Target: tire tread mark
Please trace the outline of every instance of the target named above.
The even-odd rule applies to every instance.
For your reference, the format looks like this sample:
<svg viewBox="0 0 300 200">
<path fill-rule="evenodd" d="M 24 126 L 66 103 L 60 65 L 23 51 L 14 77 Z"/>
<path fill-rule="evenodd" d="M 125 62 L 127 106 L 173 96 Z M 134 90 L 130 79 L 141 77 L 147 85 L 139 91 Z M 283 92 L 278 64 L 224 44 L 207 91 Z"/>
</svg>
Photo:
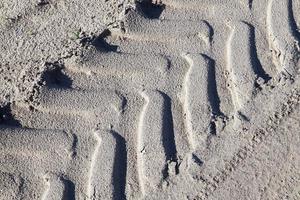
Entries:
<svg viewBox="0 0 300 200">
<path fill-rule="evenodd" d="M 223 169 L 216 173 L 216 175 L 209 180 L 205 180 L 206 187 L 203 189 L 197 197 L 197 199 L 205 199 L 213 192 L 224 182 L 225 182 L 232 173 L 240 166 L 242 162 L 251 157 L 253 153 L 260 144 L 265 141 L 267 137 L 271 137 L 274 134 L 276 134 L 276 129 L 284 119 L 290 115 L 300 103 L 300 89 L 295 90 L 289 95 L 287 104 L 283 104 L 279 111 L 275 111 L 269 122 L 266 128 L 259 128 L 255 130 L 251 138 L 246 145 L 240 148 L 234 155 L 231 160 L 226 163 Z"/>
</svg>

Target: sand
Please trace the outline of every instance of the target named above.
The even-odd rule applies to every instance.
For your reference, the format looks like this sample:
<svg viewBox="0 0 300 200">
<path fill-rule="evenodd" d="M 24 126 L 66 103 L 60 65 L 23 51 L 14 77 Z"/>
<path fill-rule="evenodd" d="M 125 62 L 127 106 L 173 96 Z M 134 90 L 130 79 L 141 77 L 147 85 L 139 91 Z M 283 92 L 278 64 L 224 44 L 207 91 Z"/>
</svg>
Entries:
<svg viewBox="0 0 300 200">
<path fill-rule="evenodd" d="M 300 31 L 300 2 L 295 0 L 178 0 L 147 1 L 119 0 L 38 0 L 20 1 L 2 0 L 0 4 L 0 104 L 0 200 L 107 200 L 142 199 L 157 200 L 164 199 L 193 200 L 208 199 L 225 200 L 229 199 L 238 200 L 300 199 L 300 104 Z"/>
</svg>

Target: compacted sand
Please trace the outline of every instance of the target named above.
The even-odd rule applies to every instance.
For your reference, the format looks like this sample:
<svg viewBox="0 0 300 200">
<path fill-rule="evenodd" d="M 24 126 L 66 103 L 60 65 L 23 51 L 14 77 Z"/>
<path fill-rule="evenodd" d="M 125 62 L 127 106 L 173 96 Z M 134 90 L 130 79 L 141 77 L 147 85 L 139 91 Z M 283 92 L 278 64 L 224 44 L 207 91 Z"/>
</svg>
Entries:
<svg viewBox="0 0 300 200">
<path fill-rule="evenodd" d="M 164 199 L 189 200 L 207 199 L 224 200 L 271 200 L 300 199 L 300 60 L 300 0 L 164 0 L 160 1 L 98 0 L 1 0 L 0 5 L 0 190 L 0 200 L 131 200 L 139 199 L 160 200 Z"/>
</svg>

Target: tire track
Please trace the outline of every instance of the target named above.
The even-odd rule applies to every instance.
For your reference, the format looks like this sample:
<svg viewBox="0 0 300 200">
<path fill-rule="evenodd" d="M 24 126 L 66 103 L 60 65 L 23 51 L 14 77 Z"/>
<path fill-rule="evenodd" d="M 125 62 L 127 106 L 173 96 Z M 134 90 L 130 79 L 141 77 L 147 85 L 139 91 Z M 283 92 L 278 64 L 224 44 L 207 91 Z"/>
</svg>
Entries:
<svg viewBox="0 0 300 200">
<path fill-rule="evenodd" d="M 277 70 L 279 74 L 289 76 L 294 77 L 299 71 L 299 48 L 300 35 L 297 28 L 293 14 L 292 5 L 292 0 L 283 0 L 285 1 L 277 0 L 270 0 L 268 5 L 267 16 L 267 25 L 268 29 L 270 41 L 269 41 L 274 57 L 274 61 L 277 65 Z"/>
<path fill-rule="evenodd" d="M 145 177 L 144 179 L 148 181 L 150 186 L 157 186 L 161 185 L 162 181 L 168 178 L 171 169 L 169 169 L 169 164 L 173 162 L 177 163 L 177 152 L 175 143 L 174 138 L 173 126 L 170 100 L 167 95 L 158 91 L 147 91 L 142 93 L 142 95 L 146 102 L 144 109 L 144 111 L 141 116 L 140 126 L 139 141 L 139 152 L 142 165 L 144 169 L 141 173 L 141 177 Z M 157 125 L 157 127 L 153 127 L 153 123 Z M 143 186 L 144 190 L 148 189 Z M 172 171 L 176 171 L 174 168 Z"/>
<path fill-rule="evenodd" d="M 240 24 L 235 25 L 229 38 L 228 43 L 227 51 L 228 63 L 227 69 L 229 73 L 230 81 L 231 85 L 232 97 L 237 114 L 244 106 L 254 95 L 256 90 L 255 86 L 258 86 L 266 81 L 267 81 L 268 77 L 265 73 L 262 67 L 258 64 L 259 62 L 255 54 L 255 49 L 254 32 L 253 28 L 250 24 L 243 22 L 238 23 Z"/>
<path fill-rule="evenodd" d="M 0 118 L 6 125 L 22 126 L 10 132 L 26 131 L 26 127 L 43 132 L 48 130 L 52 133 L 61 130 L 63 134 L 57 138 L 40 134 L 30 139 L 39 145 L 44 143 L 40 141 L 45 137 L 50 143 L 43 147 L 33 145 L 21 136 L 8 140 L 19 142 L 31 152 L 57 147 L 56 141 L 68 141 L 57 148 L 59 152 L 67 149 L 67 155 L 63 154 L 59 159 L 64 160 L 64 164 L 55 168 L 61 168 L 68 178 L 52 184 L 50 179 L 45 183 L 50 184 L 44 198 L 69 193 L 61 191 L 71 191 L 70 198 L 113 199 L 133 199 L 147 196 L 154 192 L 162 192 L 165 183 L 170 184 L 179 173 L 182 158 L 187 157 L 198 165 L 200 172 L 206 161 L 202 160 L 209 145 L 215 141 L 211 137 L 222 134 L 227 119 L 222 112 L 220 105 L 225 98 L 219 94 L 220 81 L 216 77 L 226 81 L 226 76 L 220 75 L 215 64 L 218 58 L 211 50 L 217 32 L 209 20 L 205 19 L 199 21 L 183 20 L 176 23 L 171 19 L 166 20 L 160 18 L 165 10 L 178 6 L 186 7 L 190 9 L 198 7 L 206 2 L 189 1 L 184 5 L 178 0 L 162 6 L 144 2 L 138 4 L 138 10 L 129 10 L 124 26 L 124 35 L 111 31 L 102 34 L 92 42 L 93 47 L 77 60 L 67 59 L 65 65 L 59 66 L 49 63 L 45 64 L 55 69 L 46 71 L 42 80 L 47 83 L 40 91 L 38 104 L 31 108 L 30 116 L 26 115 L 26 105 L 17 105 L 13 108 L 19 112 L 15 119 L 10 115 L 11 107 L 4 108 L 9 116 Z M 270 78 L 257 57 L 255 41 L 255 27 L 244 21 L 235 23 L 224 51 L 227 55 L 229 76 L 232 92 L 232 100 L 235 106 L 233 113 L 242 116 L 241 110 L 246 109 Z M 252 134 L 248 131 L 251 137 L 247 144 L 241 147 L 217 174 L 207 179 L 200 176 L 200 180 L 205 186 L 198 198 L 206 198 L 219 187 L 244 161 L 250 157 L 260 144 L 275 133 L 276 128 L 293 110 L 300 100 L 300 92 L 296 91 L 289 98 L 288 106 L 284 105 L 275 114 L 268 126 L 255 129 Z M 272 40 L 274 47 L 282 51 L 282 44 L 289 45 L 295 36 L 295 27 L 291 21 L 292 16 L 281 10 L 283 17 L 284 29 L 289 31 L 289 39 L 283 39 L 282 33 L 274 23 L 278 19 L 273 14 L 277 7 L 272 7 L 277 0 L 270 2 L 268 13 L 269 36 L 277 39 Z M 190 150 L 179 149 L 183 136 L 173 129 L 178 118 L 184 118 Z M 286 60 L 280 61 L 283 66 L 292 65 L 290 60 L 296 60 L 294 47 Z M 4 154 L 14 148 L 4 137 L 2 146 Z M 174 112 L 174 104 L 182 103 L 183 112 Z M 291 9 L 291 1 L 279 4 Z M 221 1 L 217 0 L 209 3 L 220 5 Z M 180 62 L 184 60 L 190 65 L 186 67 Z M 137 41 L 142 46 L 135 50 Z M 140 102 L 140 97 L 144 98 L 144 106 Z M 183 92 L 182 99 L 177 96 Z M 110 130 L 100 134 L 101 130 Z M 144 47 L 147 51 L 140 53 Z M 249 1 L 250 9 L 253 1 Z M 182 52 L 187 52 L 182 58 Z M 182 44 L 182 48 L 175 47 Z"/>
<path fill-rule="evenodd" d="M 276 130 L 284 119 L 290 116 L 290 115 L 294 110 L 300 103 L 300 90 L 295 90 L 289 95 L 287 104 L 282 104 L 279 110 L 274 112 L 272 117 L 270 115 L 270 120 L 268 125 L 263 128 L 259 128 L 253 131 L 251 138 L 246 145 L 240 148 L 234 155 L 230 161 L 226 162 L 224 169 L 220 171 L 213 177 L 209 180 L 205 180 L 206 185 L 205 189 L 201 191 L 199 196 L 196 198 L 201 199 L 205 199 L 221 185 L 234 171 L 238 169 L 238 168 L 245 160 L 250 158 L 253 153 L 261 143 L 265 141 L 268 137 L 272 137 L 273 134 L 276 134 Z"/>
</svg>

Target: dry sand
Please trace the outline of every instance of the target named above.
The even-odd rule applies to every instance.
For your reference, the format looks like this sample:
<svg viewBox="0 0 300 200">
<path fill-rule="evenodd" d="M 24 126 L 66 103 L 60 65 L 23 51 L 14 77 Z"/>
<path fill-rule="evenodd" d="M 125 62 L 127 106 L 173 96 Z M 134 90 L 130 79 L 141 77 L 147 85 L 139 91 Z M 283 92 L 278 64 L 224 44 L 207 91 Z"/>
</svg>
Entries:
<svg viewBox="0 0 300 200">
<path fill-rule="evenodd" d="M 159 200 L 163 199 L 194 200 L 202 199 L 229 200 L 265 200 L 300 199 L 300 79 L 300 31 L 300 0 L 166 0 L 158 1 L 108 0 L 1 0 L 0 7 L 0 200 L 109 200 L 140 199 Z"/>
</svg>

